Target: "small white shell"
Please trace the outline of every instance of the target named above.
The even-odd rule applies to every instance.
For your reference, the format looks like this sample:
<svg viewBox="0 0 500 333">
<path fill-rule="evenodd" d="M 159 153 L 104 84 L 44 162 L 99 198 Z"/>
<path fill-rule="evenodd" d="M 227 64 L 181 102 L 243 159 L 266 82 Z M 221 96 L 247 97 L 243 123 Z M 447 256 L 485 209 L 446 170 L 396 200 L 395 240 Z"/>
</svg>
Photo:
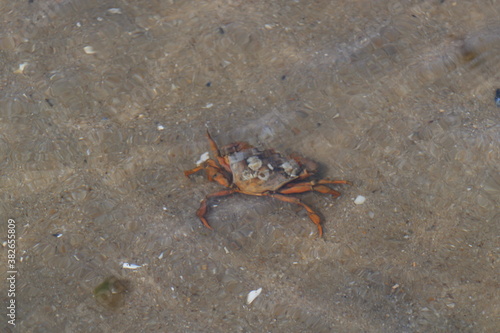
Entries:
<svg viewBox="0 0 500 333">
<path fill-rule="evenodd" d="M 126 269 L 130 269 L 133 270 L 137 269 L 141 267 L 141 265 L 134 264 L 128 263 L 123 263 L 122 266 L 122 268 Z"/>
<path fill-rule="evenodd" d="M 364 203 L 366 200 L 365 196 L 359 195 L 355 198 L 354 202 L 356 205 L 360 205 Z"/>
<path fill-rule="evenodd" d="M 200 165 L 209 159 L 209 152 L 207 152 L 203 153 L 200 157 L 200 158 L 196 163 L 196 165 Z"/>
<path fill-rule="evenodd" d="M 92 46 L 86 46 L 83 48 L 85 53 L 88 54 L 95 54 L 96 52 L 93 48 Z"/>
<path fill-rule="evenodd" d="M 108 12 L 112 14 L 122 14 L 122 12 L 120 8 L 111 8 L 107 10 L 109 11 Z"/>
<path fill-rule="evenodd" d="M 260 289 L 250 291 L 248 295 L 247 296 L 247 303 L 248 305 L 252 303 L 261 293 L 262 292 L 262 288 L 258 288 Z"/>
</svg>

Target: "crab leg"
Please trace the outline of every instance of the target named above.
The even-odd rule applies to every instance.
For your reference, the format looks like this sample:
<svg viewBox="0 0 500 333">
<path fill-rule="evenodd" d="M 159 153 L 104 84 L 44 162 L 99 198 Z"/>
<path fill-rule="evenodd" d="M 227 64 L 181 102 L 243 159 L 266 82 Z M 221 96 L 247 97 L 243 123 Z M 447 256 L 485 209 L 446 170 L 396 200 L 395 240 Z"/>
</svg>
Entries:
<svg viewBox="0 0 500 333">
<path fill-rule="evenodd" d="M 208 223 L 208 222 L 205 217 L 206 214 L 208 209 L 207 203 L 208 199 L 215 197 L 226 196 L 231 194 L 236 193 L 236 190 L 231 189 L 225 190 L 224 190 L 207 195 L 201 202 L 200 206 L 196 213 L 196 214 L 206 228 L 213 229 Z"/>
<path fill-rule="evenodd" d="M 293 186 L 286 188 L 278 190 L 279 193 L 284 194 L 289 194 L 302 193 L 312 191 L 314 191 L 325 194 L 329 194 L 336 198 L 340 196 L 340 192 L 334 190 L 324 185 L 296 184 L 296 186 Z"/>
<path fill-rule="evenodd" d="M 315 185 L 334 184 L 344 184 L 351 185 L 351 182 L 342 180 L 337 180 L 319 179 L 321 180 L 316 180 L 308 182 L 303 182 L 291 183 L 286 185 L 291 187 L 295 185 L 306 185 L 304 184 Z"/>
<path fill-rule="evenodd" d="M 188 177 L 193 174 L 204 169 L 204 167 L 205 166 L 202 165 L 198 166 L 192 169 L 184 171 L 185 176 Z"/>
<path fill-rule="evenodd" d="M 209 173 L 207 171 L 207 176 L 210 182 L 211 181 L 213 180 L 211 174 L 214 174 L 221 170 L 219 166 L 218 166 L 214 160 L 209 159 L 204 162 L 196 167 L 192 169 L 184 171 L 185 176 L 188 177 L 193 174 L 204 169 L 209 169 L 216 170 Z"/>
<path fill-rule="evenodd" d="M 207 129 L 207 135 L 209 142 L 210 148 L 213 153 L 215 156 L 218 162 L 225 170 L 230 171 L 230 167 L 229 166 L 224 159 L 220 154 L 220 152 L 216 143 L 212 138 L 210 134 Z"/>
<path fill-rule="evenodd" d="M 307 211 L 308 215 L 312 222 L 316 225 L 318 229 L 319 237 L 321 237 L 323 233 L 321 224 L 321 220 L 318 214 L 313 211 L 309 206 L 303 203 L 300 199 L 293 197 L 287 196 L 280 194 L 267 193 L 263 195 L 272 197 L 282 201 L 296 204 L 301 206 Z"/>
<path fill-rule="evenodd" d="M 313 188 L 314 191 L 325 194 L 329 194 L 333 196 L 335 198 L 339 197 L 341 194 L 341 193 L 330 188 L 326 186 L 322 185 L 314 185 Z"/>
<path fill-rule="evenodd" d="M 330 194 L 335 198 L 341 195 L 339 192 L 320 184 L 350 184 L 346 181 L 319 180 L 319 181 L 304 182 L 288 184 L 285 188 L 278 190 L 279 193 L 285 194 L 302 193 L 310 191 L 314 191 L 325 194 Z"/>
</svg>

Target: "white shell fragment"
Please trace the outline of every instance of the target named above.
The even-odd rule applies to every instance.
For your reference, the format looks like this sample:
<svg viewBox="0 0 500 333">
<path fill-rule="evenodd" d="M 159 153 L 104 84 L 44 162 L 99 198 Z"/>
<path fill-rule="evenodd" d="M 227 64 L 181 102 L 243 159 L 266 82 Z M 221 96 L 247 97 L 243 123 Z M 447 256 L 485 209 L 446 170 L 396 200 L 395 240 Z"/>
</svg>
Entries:
<svg viewBox="0 0 500 333">
<path fill-rule="evenodd" d="M 359 195 L 355 198 L 354 202 L 356 205 L 360 205 L 364 203 L 366 200 L 365 196 Z"/>
<path fill-rule="evenodd" d="M 121 268 L 134 270 L 139 268 L 143 266 L 135 264 L 127 263 L 123 263 Z"/>
<path fill-rule="evenodd" d="M 207 152 L 203 153 L 200 157 L 200 159 L 196 162 L 196 166 L 197 164 L 198 166 L 204 163 L 205 162 L 209 159 L 209 152 Z"/>
<path fill-rule="evenodd" d="M 258 288 L 260 289 L 250 291 L 248 295 L 247 296 L 247 304 L 249 305 L 261 294 L 262 290 L 262 288 Z"/>
<path fill-rule="evenodd" d="M 92 46 L 86 46 L 83 48 L 85 53 L 88 54 L 95 54 L 96 52 L 93 48 Z"/>
<path fill-rule="evenodd" d="M 19 68 L 13 72 L 16 74 L 23 74 L 25 67 L 29 64 L 26 62 L 22 62 L 24 63 L 19 64 Z"/>
<path fill-rule="evenodd" d="M 120 8 L 111 8 L 107 10 L 109 11 L 108 12 L 112 14 L 122 14 L 122 12 Z"/>
</svg>

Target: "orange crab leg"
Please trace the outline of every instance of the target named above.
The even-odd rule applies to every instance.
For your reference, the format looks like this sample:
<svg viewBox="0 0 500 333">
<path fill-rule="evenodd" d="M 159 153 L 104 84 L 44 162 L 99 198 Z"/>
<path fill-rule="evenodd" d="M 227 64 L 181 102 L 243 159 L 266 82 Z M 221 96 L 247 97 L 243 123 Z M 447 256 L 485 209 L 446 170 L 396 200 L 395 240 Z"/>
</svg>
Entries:
<svg viewBox="0 0 500 333">
<path fill-rule="evenodd" d="M 204 166 L 200 165 L 202 166 L 198 166 L 192 169 L 184 171 L 185 176 L 188 177 L 193 174 L 204 169 Z"/>
<path fill-rule="evenodd" d="M 319 184 L 344 184 L 351 185 L 353 184 L 349 181 L 341 180 L 336 180 L 320 179 L 322 180 L 318 180 L 314 183 Z"/>
<path fill-rule="evenodd" d="M 308 182 L 304 182 L 292 183 L 287 184 L 287 186 L 291 187 L 295 185 L 299 185 L 306 184 L 315 185 L 334 184 L 344 184 L 351 185 L 351 182 L 342 180 L 337 180 L 319 179 L 321 180 L 316 180 Z"/>
<path fill-rule="evenodd" d="M 214 180 L 220 184 L 226 187 L 230 187 L 230 175 L 224 170 L 219 166 L 217 164 L 214 160 L 208 159 L 210 160 L 205 161 L 205 168 L 208 180 L 210 181 L 214 181 Z"/>
<path fill-rule="evenodd" d="M 283 194 L 289 194 L 302 193 L 312 191 L 314 191 L 325 194 L 329 194 L 333 196 L 335 198 L 340 196 L 341 194 L 339 192 L 332 189 L 326 186 L 322 185 L 312 185 L 308 183 L 304 183 L 306 184 L 295 184 L 295 186 L 290 186 L 290 187 L 278 190 L 277 192 Z"/>
<path fill-rule="evenodd" d="M 225 170 L 229 172 L 231 171 L 230 167 L 225 160 L 220 154 L 220 152 L 216 143 L 212 138 L 210 134 L 207 129 L 207 135 L 209 142 L 210 148 L 213 153 L 215 156 L 218 162 Z"/>
<path fill-rule="evenodd" d="M 212 170 L 211 173 L 207 172 L 207 176 L 210 181 L 212 181 L 212 174 L 216 174 L 220 169 L 220 168 L 216 163 L 216 162 L 210 159 L 209 159 L 204 162 L 196 167 L 192 169 L 184 171 L 185 176 L 188 177 L 193 174 L 204 169 L 208 170 Z"/>
<path fill-rule="evenodd" d="M 211 181 L 212 179 L 214 180 L 220 184 L 226 187 L 230 187 L 231 186 L 230 182 L 225 176 L 225 175 L 219 172 L 217 172 L 209 177 L 211 177 Z"/>
<path fill-rule="evenodd" d="M 329 194 L 333 196 L 335 198 L 339 197 L 341 194 L 341 193 L 330 188 L 326 186 L 322 185 L 315 185 L 314 187 L 313 185 L 313 190 L 317 192 L 325 194 Z"/>
<path fill-rule="evenodd" d="M 321 220 L 318 214 L 313 211 L 309 206 L 303 203 L 300 199 L 293 197 L 283 195 L 279 194 L 267 193 L 266 194 L 262 194 L 264 195 L 272 197 L 282 201 L 296 204 L 301 206 L 307 211 L 308 215 L 312 222 L 316 225 L 318 229 L 319 237 L 321 237 L 323 233 L 321 224 Z"/>
<path fill-rule="evenodd" d="M 226 187 L 230 187 L 231 179 L 230 175 L 218 166 L 215 161 L 209 159 L 202 164 L 192 169 L 184 171 L 185 176 L 188 177 L 193 174 L 201 170 L 205 170 L 207 177 L 209 181 L 215 181 L 222 185 Z"/>
<path fill-rule="evenodd" d="M 237 192 L 236 190 L 232 189 L 227 189 L 229 190 L 224 190 L 207 195 L 201 202 L 199 209 L 198 209 L 196 214 L 206 228 L 213 229 L 208 223 L 208 222 L 205 217 L 206 214 L 208 209 L 207 203 L 208 199 L 215 197 L 225 196 L 230 195 Z"/>
<path fill-rule="evenodd" d="M 330 194 L 336 198 L 341 195 L 339 192 L 321 184 L 351 184 L 347 181 L 335 180 L 318 180 L 316 181 L 307 182 L 293 183 L 287 184 L 285 188 L 278 190 L 279 193 L 286 194 L 302 193 L 310 191 L 314 191 L 319 192 L 325 194 Z"/>
</svg>

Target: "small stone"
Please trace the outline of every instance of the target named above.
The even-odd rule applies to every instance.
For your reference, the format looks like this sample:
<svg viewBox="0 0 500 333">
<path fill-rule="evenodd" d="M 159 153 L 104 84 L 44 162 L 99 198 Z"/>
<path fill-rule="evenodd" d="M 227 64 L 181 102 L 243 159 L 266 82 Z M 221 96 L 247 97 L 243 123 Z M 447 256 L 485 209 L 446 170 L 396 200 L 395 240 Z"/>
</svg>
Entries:
<svg viewBox="0 0 500 333">
<path fill-rule="evenodd" d="M 360 205 L 364 203 L 366 200 L 365 196 L 359 195 L 355 198 L 354 202 L 356 205 Z"/>
</svg>

